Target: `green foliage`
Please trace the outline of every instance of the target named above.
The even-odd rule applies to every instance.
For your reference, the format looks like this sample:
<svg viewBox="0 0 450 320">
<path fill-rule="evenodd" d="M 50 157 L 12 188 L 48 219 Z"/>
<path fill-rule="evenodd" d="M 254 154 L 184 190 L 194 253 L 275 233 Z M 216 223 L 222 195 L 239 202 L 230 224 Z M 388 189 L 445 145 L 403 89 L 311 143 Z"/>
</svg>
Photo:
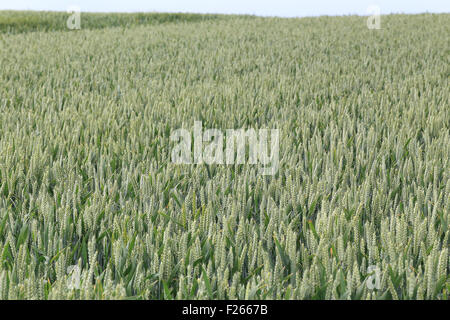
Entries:
<svg viewBox="0 0 450 320">
<path fill-rule="evenodd" d="M 64 30 L 66 15 L 18 13 L 17 20 L 2 23 L 0 42 L 0 299 L 449 299 L 449 295 L 450 129 L 447 42 L 450 14 L 382 16 L 382 30 L 367 30 L 365 17 L 328 17 L 293 19 L 238 17 L 204 19 L 194 15 L 142 15 L 146 19 L 188 21 L 193 23 L 133 23 L 128 20 L 141 15 L 82 15 L 82 30 L 62 32 L 26 32 L 32 30 Z M 257 165 L 176 165 L 171 162 L 170 132 L 181 127 L 191 130 L 195 120 L 202 120 L 204 128 L 232 129 L 247 128 L 280 129 L 280 169 L 275 176 L 260 176 Z M 367 267 L 378 266 L 380 273 L 380 288 L 372 290 L 366 285 L 374 275 Z M 74 268 L 80 270 L 79 288 L 68 289 Z M 14 13 L 1 14 L 2 22 Z"/>
<path fill-rule="evenodd" d="M 100 29 L 114 27 L 121 27 L 126 28 L 141 25 L 154 25 L 168 23 L 186 23 L 203 21 L 213 19 L 223 19 L 227 16 L 220 15 L 204 14 L 162 13 L 93 13 L 81 12 L 80 16 L 82 29 Z M 7 11 L 0 11 L 0 33 L 18 34 L 18 33 L 42 31 L 46 32 L 51 31 L 70 31 L 67 27 L 66 22 L 72 13 L 58 12 Z"/>
</svg>

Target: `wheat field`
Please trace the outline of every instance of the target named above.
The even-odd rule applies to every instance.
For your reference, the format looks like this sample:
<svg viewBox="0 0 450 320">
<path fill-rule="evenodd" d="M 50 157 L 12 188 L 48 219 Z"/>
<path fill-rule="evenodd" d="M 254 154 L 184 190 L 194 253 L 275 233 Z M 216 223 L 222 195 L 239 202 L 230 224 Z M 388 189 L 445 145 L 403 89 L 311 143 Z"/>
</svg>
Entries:
<svg viewBox="0 0 450 320">
<path fill-rule="evenodd" d="M 435 299 L 450 299 L 449 256 L 450 168 L 449 48 L 450 14 L 394 15 L 382 16 L 382 30 L 368 30 L 365 17 L 354 16 L 289 19 L 246 16 L 124 15 L 81 15 L 81 30 L 66 30 L 66 14 L 0 12 L 0 299 Z M 176 164 L 171 161 L 171 132 L 180 128 L 191 129 L 200 120 L 205 128 L 263 128 L 280 130 L 279 171 L 273 176 L 258 175 L 258 165 Z"/>
</svg>

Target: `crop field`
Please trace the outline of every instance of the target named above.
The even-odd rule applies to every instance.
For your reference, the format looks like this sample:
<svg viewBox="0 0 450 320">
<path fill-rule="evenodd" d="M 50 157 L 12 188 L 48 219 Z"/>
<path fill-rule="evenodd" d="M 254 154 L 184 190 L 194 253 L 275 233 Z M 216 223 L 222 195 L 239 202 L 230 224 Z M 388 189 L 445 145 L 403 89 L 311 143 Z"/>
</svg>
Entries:
<svg viewBox="0 0 450 320">
<path fill-rule="evenodd" d="M 382 29 L 368 30 L 365 17 L 353 16 L 286 19 L 245 16 L 163 14 L 81 14 L 81 30 L 69 30 L 66 25 L 67 13 L 0 12 L 0 299 L 449 299 L 450 128 L 449 55 L 450 14 L 392 15 L 382 16 Z M 175 144 L 170 135 L 181 127 L 192 133 L 195 122 L 201 122 L 204 129 L 279 129 L 279 166 L 274 175 L 260 175 L 261 164 L 173 163 L 171 156 Z"/>
</svg>

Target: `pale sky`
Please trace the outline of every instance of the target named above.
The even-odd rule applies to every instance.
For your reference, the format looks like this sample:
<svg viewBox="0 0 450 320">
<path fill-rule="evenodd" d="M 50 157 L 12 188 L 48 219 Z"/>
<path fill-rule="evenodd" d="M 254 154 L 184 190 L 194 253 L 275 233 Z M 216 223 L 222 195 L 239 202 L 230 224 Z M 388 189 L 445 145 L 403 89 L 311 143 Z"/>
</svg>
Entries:
<svg viewBox="0 0 450 320">
<path fill-rule="evenodd" d="M 398 13 L 417 13 L 430 12 L 437 13 L 450 12 L 450 0 L 329 0 L 194 0 L 190 1 L 184 0 L 104 0 L 0 0 L 0 10 L 8 9 L 17 10 L 39 10 L 66 11 L 70 6 L 75 6 L 86 12 L 181 12 L 251 14 L 267 16 L 295 17 L 325 15 L 346 15 L 350 14 L 367 15 L 367 7 L 375 5 L 380 8 L 381 14 Z"/>
</svg>

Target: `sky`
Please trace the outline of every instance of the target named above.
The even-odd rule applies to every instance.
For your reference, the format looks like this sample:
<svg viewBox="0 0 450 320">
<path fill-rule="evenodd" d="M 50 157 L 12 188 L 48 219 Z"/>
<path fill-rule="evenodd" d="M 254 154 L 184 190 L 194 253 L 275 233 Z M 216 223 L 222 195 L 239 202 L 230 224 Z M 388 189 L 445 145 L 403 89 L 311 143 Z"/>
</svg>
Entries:
<svg viewBox="0 0 450 320">
<path fill-rule="evenodd" d="M 435 13 L 450 12 L 450 0 L 190 0 L 112 0 L 0 0 L 0 10 L 40 10 L 65 11 L 72 6 L 79 7 L 82 12 L 182 12 L 205 13 L 246 14 L 251 14 L 265 16 L 296 17 L 327 15 L 347 15 L 351 14 L 366 15 L 372 14 L 366 10 L 372 5 L 379 6 L 381 14 L 398 13 L 419 13 L 430 12 Z"/>
</svg>

